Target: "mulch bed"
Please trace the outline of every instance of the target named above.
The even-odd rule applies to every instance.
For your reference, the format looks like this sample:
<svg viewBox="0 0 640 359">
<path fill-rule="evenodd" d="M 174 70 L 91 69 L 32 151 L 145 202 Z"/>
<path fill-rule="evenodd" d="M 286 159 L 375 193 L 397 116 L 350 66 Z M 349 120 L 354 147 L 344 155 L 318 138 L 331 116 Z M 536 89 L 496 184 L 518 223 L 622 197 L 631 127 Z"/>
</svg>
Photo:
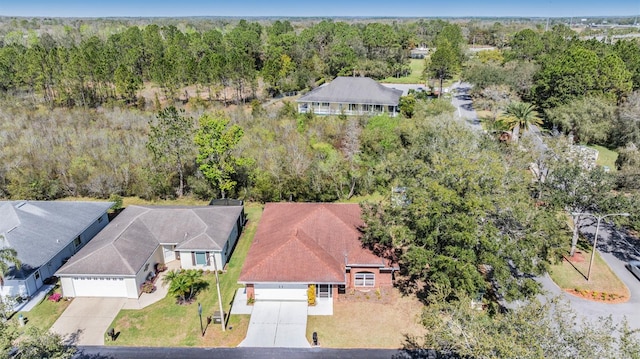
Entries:
<svg viewBox="0 0 640 359">
<path fill-rule="evenodd" d="M 631 298 L 628 296 L 623 296 L 615 294 L 593 291 L 587 290 L 565 289 L 566 292 L 575 296 L 591 301 L 611 304 L 615 304 L 627 302 Z"/>
<path fill-rule="evenodd" d="M 389 304 L 395 302 L 395 292 L 390 288 L 381 288 L 379 289 L 372 289 L 368 290 L 356 289 L 347 289 L 346 293 L 338 296 L 337 301 L 340 302 L 365 302 L 374 303 Z"/>
</svg>

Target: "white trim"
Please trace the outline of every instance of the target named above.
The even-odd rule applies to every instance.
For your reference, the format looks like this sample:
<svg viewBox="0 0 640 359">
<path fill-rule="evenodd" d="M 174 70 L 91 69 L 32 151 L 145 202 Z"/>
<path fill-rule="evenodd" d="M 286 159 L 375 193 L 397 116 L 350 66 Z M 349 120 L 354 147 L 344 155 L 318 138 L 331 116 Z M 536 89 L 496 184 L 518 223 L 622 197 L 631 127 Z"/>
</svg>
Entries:
<svg viewBox="0 0 640 359">
<path fill-rule="evenodd" d="M 374 287 L 375 285 L 375 274 L 370 272 L 359 272 L 354 274 L 354 286 L 359 287 Z"/>
</svg>

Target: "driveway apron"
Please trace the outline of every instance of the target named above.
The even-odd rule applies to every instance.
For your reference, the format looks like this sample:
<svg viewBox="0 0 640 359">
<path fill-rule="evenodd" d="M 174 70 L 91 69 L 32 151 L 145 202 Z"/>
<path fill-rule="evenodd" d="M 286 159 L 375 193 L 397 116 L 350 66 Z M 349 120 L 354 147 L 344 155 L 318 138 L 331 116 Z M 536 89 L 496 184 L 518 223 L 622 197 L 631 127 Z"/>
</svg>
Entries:
<svg viewBox="0 0 640 359">
<path fill-rule="evenodd" d="M 309 348 L 310 345 L 306 338 L 307 312 L 307 302 L 274 302 L 268 301 L 266 302 L 257 302 L 254 304 L 249 326 L 245 340 L 238 346 L 245 347 L 278 347 L 301 348 Z"/>
<path fill-rule="evenodd" d="M 60 334 L 67 342 L 77 345 L 104 345 L 105 334 L 118 313 L 122 308 L 127 299 L 123 298 L 94 298 L 76 297 L 53 325 L 51 329 L 54 333 Z M 119 328 L 115 328 L 116 333 Z"/>
</svg>

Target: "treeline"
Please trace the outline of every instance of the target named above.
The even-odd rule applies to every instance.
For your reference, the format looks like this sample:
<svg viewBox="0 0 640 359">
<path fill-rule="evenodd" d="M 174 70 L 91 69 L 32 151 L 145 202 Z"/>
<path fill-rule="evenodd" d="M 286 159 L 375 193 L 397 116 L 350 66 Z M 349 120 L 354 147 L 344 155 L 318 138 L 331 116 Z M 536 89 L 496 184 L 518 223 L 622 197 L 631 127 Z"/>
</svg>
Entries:
<svg viewBox="0 0 640 359">
<path fill-rule="evenodd" d="M 111 32 L 103 31 L 93 23 L 76 21 L 53 35 L 46 31 L 11 31 L 0 39 L 0 93 L 33 95 L 28 97 L 45 102 L 50 107 L 58 106 L 69 107 L 77 106 L 96 107 L 106 102 L 117 101 L 145 106 L 139 92 L 147 82 L 160 87 L 164 96 L 170 100 L 180 97 L 186 102 L 191 95 L 182 93 L 183 87 L 196 85 L 196 95 L 212 100 L 239 103 L 262 94 L 262 90 L 271 95 L 314 87 L 317 83 L 341 75 L 367 76 L 377 79 L 408 74 L 410 49 L 419 46 L 434 47 L 440 33 L 467 33 L 472 44 L 505 45 L 514 27 L 496 23 L 490 26 L 476 21 L 460 25 L 437 20 L 406 22 L 337 22 L 326 20 L 295 28 L 289 21 L 251 22 L 240 20 L 233 26 L 224 22 L 216 23 L 219 27 L 186 25 L 177 26 L 169 22 L 165 25 L 151 24 L 127 27 L 116 21 Z M 32 24 L 23 19 L 26 25 Z"/>
<path fill-rule="evenodd" d="M 317 79 L 334 77 L 340 75 L 360 75 L 380 78 L 407 72 L 409 51 L 417 41 L 424 42 L 448 25 L 440 23 L 419 25 L 419 36 L 413 27 L 407 25 L 374 23 L 364 24 L 348 24 L 343 22 L 323 21 L 297 32 L 288 21 L 276 21 L 268 26 L 242 20 L 230 30 L 180 31 L 175 25 L 161 26 L 153 24 L 141 28 L 133 26 L 104 38 L 94 36 L 74 41 L 57 40 L 47 33 L 21 41 L 5 38 L 0 49 L 0 91 L 15 93 L 22 91 L 40 95 L 49 106 L 78 106 L 94 107 L 110 100 L 121 99 L 129 103 L 135 102 L 139 91 L 145 82 L 157 84 L 168 98 L 175 98 L 182 86 L 195 85 L 212 99 L 240 102 L 255 95 L 259 85 L 258 78 L 263 78 L 270 93 L 294 91 L 312 86 Z M 234 89 L 229 95 L 223 89 Z"/>
</svg>

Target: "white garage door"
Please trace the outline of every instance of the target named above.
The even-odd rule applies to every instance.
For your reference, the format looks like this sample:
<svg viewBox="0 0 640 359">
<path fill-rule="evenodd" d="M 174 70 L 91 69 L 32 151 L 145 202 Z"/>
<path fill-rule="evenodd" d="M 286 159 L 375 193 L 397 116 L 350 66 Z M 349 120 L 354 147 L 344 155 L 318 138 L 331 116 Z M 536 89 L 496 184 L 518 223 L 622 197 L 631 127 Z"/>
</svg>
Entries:
<svg viewBox="0 0 640 359">
<path fill-rule="evenodd" d="M 127 291 L 124 278 L 104 278 L 92 277 L 90 278 L 74 278 L 73 282 L 75 293 L 77 297 L 127 297 Z"/>
<path fill-rule="evenodd" d="M 274 283 L 272 284 L 255 284 L 254 288 L 255 292 L 255 300 L 266 301 L 307 301 L 307 290 L 308 286 L 305 284 L 286 284 Z"/>
</svg>

